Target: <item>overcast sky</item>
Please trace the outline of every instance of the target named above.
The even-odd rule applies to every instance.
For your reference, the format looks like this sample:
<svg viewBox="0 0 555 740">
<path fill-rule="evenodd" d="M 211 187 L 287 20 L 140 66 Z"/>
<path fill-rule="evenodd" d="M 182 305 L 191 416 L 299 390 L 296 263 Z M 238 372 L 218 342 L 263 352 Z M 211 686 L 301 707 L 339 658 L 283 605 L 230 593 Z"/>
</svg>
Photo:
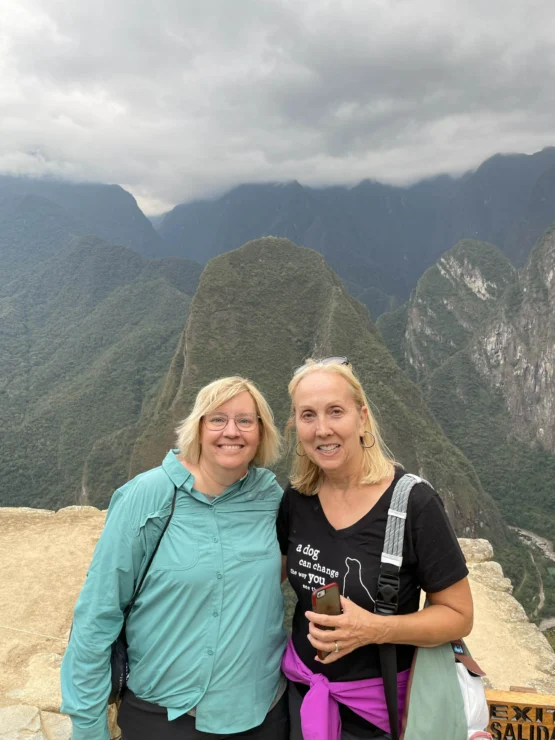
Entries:
<svg viewBox="0 0 555 740">
<path fill-rule="evenodd" d="M 184 0 L 0 0 L 0 171 L 6 173 L 49 173 L 73 179 L 120 183 L 133 193 L 147 213 L 155 213 L 187 200 L 213 195 L 240 182 L 298 180 L 304 184 L 354 183 L 367 177 L 389 182 L 406 182 L 440 172 L 462 172 L 499 151 L 532 152 L 555 143 L 555 14 L 551 0 Z"/>
</svg>

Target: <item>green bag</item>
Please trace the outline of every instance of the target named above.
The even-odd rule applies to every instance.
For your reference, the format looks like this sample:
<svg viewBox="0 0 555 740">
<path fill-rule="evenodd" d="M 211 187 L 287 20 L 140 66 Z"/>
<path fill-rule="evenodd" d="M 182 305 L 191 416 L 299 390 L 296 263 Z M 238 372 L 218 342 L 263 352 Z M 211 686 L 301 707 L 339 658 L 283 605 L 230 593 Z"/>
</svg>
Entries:
<svg viewBox="0 0 555 740">
<path fill-rule="evenodd" d="M 468 725 L 455 664 L 455 660 L 451 643 L 447 643 L 433 648 L 418 648 L 415 654 L 407 691 L 407 711 L 403 721 L 403 740 L 468 740 Z"/>
</svg>

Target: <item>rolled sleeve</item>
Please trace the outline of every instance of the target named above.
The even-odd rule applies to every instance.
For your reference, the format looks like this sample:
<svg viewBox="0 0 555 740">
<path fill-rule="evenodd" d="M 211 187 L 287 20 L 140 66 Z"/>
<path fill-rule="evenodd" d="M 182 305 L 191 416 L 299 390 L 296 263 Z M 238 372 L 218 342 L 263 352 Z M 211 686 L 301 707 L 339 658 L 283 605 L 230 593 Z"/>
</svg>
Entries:
<svg viewBox="0 0 555 740">
<path fill-rule="evenodd" d="M 139 532 L 134 529 L 129 514 L 129 491 L 117 490 L 112 498 L 105 525 L 96 547 L 87 576 L 76 605 L 70 640 L 61 665 L 62 712 L 70 715 L 73 725 L 72 740 L 109 740 L 106 712 L 111 686 L 111 668 L 110 664 L 111 646 L 120 633 L 123 622 L 123 612 L 132 597 L 135 583 L 144 555 L 144 548 Z"/>
</svg>

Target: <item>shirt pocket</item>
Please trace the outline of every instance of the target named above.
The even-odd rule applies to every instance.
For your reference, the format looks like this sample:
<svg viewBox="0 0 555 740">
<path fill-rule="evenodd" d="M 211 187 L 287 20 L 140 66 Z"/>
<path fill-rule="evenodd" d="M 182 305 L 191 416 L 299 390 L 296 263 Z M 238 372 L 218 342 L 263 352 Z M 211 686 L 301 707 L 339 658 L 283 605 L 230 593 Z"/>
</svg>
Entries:
<svg viewBox="0 0 555 740">
<path fill-rule="evenodd" d="M 152 563 L 152 571 L 185 571 L 191 569 L 197 564 L 199 557 L 199 541 L 193 536 L 191 525 L 187 526 L 183 521 L 176 519 L 171 522 L 161 541 L 157 552 Z"/>
<path fill-rule="evenodd" d="M 246 506 L 226 512 L 227 526 L 231 545 L 235 555 L 240 561 L 251 561 L 275 557 L 279 552 L 276 530 L 276 507 L 270 504 L 254 503 L 250 506 Z"/>
</svg>

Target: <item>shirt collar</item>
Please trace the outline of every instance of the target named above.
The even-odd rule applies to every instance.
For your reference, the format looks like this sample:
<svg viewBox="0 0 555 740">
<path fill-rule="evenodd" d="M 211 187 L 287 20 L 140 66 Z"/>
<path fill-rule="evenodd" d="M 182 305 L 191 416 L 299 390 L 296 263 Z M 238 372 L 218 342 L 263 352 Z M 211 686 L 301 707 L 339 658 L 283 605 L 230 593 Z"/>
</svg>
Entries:
<svg viewBox="0 0 555 740">
<path fill-rule="evenodd" d="M 192 493 L 195 498 L 193 490 L 194 486 L 194 477 L 186 467 L 178 459 L 179 449 L 172 449 L 167 454 L 162 463 L 162 467 L 173 483 L 178 489 L 182 489 L 189 493 Z M 217 496 L 215 500 L 218 500 L 243 490 L 244 487 L 249 487 L 249 483 L 253 475 L 253 468 L 249 467 L 247 473 L 240 479 L 234 483 Z M 201 493 L 202 501 L 207 501 Z"/>
<path fill-rule="evenodd" d="M 173 483 L 178 489 L 181 488 L 190 492 L 193 487 L 194 479 L 192 475 L 189 471 L 179 460 L 177 455 L 180 450 L 174 449 L 168 452 L 162 463 L 162 467 Z"/>
</svg>

